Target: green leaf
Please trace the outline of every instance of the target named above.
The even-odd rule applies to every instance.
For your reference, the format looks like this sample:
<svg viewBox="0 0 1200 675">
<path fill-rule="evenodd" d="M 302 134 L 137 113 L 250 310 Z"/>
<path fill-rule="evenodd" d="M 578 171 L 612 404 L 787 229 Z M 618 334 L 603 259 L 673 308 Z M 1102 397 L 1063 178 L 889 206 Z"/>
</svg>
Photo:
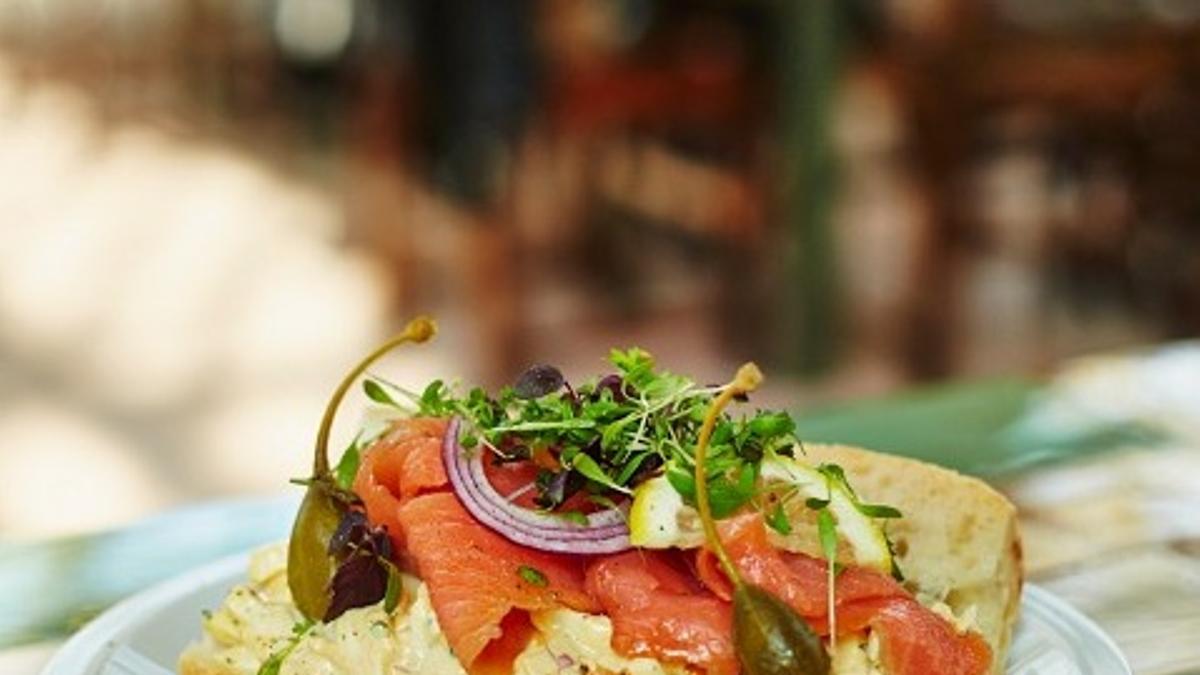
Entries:
<svg viewBox="0 0 1200 675">
<path fill-rule="evenodd" d="M 635 419 L 631 416 L 610 424 L 601 429 L 601 446 L 603 450 L 614 452 L 618 451 L 625 446 L 623 435 L 627 426 Z"/>
<path fill-rule="evenodd" d="M 756 471 L 754 466 L 748 463 L 743 465 L 732 481 L 727 475 L 721 475 L 710 479 L 709 500 L 714 518 L 720 519 L 731 515 L 751 500 L 755 494 Z"/>
<path fill-rule="evenodd" d="M 442 380 L 438 379 L 429 383 L 423 391 L 419 400 L 421 413 L 430 416 L 443 416 L 453 411 L 451 403 L 447 399 L 448 392 Z"/>
<path fill-rule="evenodd" d="M 402 583 L 399 570 L 389 561 L 384 561 L 388 573 L 388 577 L 384 599 L 384 611 L 391 614 L 398 606 L 402 589 Z"/>
<path fill-rule="evenodd" d="M 888 519 L 903 518 L 902 512 L 895 508 L 887 505 L 879 504 L 868 504 L 855 502 L 856 509 L 862 514 L 872 518 Z"/>
<path fill-rule="evenodd" d="M 522 580 L 534 586 L 541 587 L 546 587 L 548 584 L 548 579 L 541 571 L 533 567 L 525 565 L 521 565 L 518 569 L 518 574 Z"/>
<path fill-rule="evenodd" d="M 882 504 L 869 504 L 860 502 L 858 497 L 849 482 L 842 468 L 835 464 L 822 464 L 816 468 L 826 479 L 829 483 L 831 488 L 836 485 L 842 488 L 849 496 L 851 501 L 857 510 L 864 515 L 874 518 L 891 519 L 903 517 L 901 512 L 896 508 Z"/>
<path fill-rule="evenodd" d="M 773 529 L 780 534 L 786 536 L 792 532 L 792 527 L 785 510 L 782 502 L 778 502 L 766 517 L 766 523 Z"/>
<path fill-rule="evenodd" d="M 362 385 L 365 393 L 369 399 L 377 403 L 398 407 L 399 405 L 384 388 L 383 386 L 373 379 L 364 379 Z"/>
<path fill-rule="evenodd" d="M 817 513 L 818 527 L 818 533 L 823 554 L 828 561 L 832 563 L 836 561 L 837 549 L 837 535 L 835 521 L 828 509 L 823 509 Z"/>
<path fill-rule="evenodd" d="M 831 485 L 839 485 L 857 502 L 857 497 L 850 484 L 842 468 L 836 464 L 827 463 L 819 465 L 816 470 L 823 475 L 824 475 Z"/>
<path fill-rule="evenodd" d="M 667 480 L 688 504 L 694 505 L 696 493 L 695 482 L 694 478 L 690 470 L 677 464 L 673 463 L 668 469 L 666 473 Z"/>
<path fill-rule="evenodd" d="M 358 446 L 359 439 L 356 437 L 345 450 L 334 470 L 334 477 L 339 487 L 344 490 L 351 491 L 361 462 L 361 452 Z"/>
<path fill-rule="evenodd" d="M 796 430 L 796 424 L 789 414 L 785 412 L 765 412 L 759 414 L 749 421 L 747 427 L 752 434 L 760 438 L 765 439 L 792 433 Z"/>
<path fill-rule="evenodd" d="M 631 384 L 639 391 L 644 390 L 648 384 L 656 378 L 654 371 L 655 364 L 652 356 L 647 352 L 637 347 L 633 347 L 626 350 L 613 349 L 610 353 L 610 361 L 622 374 L 625 381 Z"/>
<path fill-rule="evenodd" d="M 581 512 L 576 510 L 571 511 L 557 512 L 553 514 L 563 519 L 576 525 L 587 526 L 589 522 L 586 515 Z"/>
<path fill-rule="evenodd" d="M 829 505 L 830 501 L 829 499 L 822 499 L 809 497 L 805 501 L 806 507 L 810 509 L 818 511 L 824 509 Z"/>
<path fill-rule="evenodd" d="M 721 445 L 726 445 L 733 441 L 735 436 L 734 426 L 729 420 L 722 420 L 715 425 L 710 442 L 710 447 L 715 447 Z"/>
<path fill-rule="evenodd" d="M 610 489 L 627 494 L 631 494 L 630 490 L 624 486 L 617 483 L 609 476 L 604 471 L 594 459 L 585 453 L 579 452 L 569 460 L 571 467 L 585 477 Z"/>
<path fill-rule="evenodd" d="M 581 413 L 583 417 L 598 421 L 602 421 L 610 419 L 619 413 L 630 408 L 614 402 L 609 398 L 592 402 L 588 402 L 582 408 Z"/>
<path fill-rule="evenodd" d="M 283 661 L 290 653 L 292 649 L 287 649 L 272 654 L 263 663 L 257 671 L 257 675 L 278 675 L 280 671 Z"/>
<path fill-rule="evenodd" d="M 650 450 L 635 454 L 627 460 L 622 469 L 614 481 L 621 485 L 628 485 L 629 480 L 631 479 L 641 465 L 652 453 Z"/>
</svg>

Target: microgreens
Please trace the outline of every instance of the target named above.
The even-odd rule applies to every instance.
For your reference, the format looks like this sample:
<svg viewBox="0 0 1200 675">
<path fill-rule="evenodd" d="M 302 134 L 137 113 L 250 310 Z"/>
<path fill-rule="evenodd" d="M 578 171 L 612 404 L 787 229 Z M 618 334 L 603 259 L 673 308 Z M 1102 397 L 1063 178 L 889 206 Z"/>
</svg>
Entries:
<svg viewBox="0 0 1200 675">
<path fill-rule="evenodd" d="M 821 548 L 827 564 L 827 612 L 831 637 L 836 635 L 836 585 L 837 563 L 836 559 L 838 538 L 834 519 L 828 508 L 823 508 L 817 512 L 818 520 L 818 531 Z"/>
<path fill-rule="evenodd" d="M 523 373 L 513 386 L 502 388 L 494 397 L 476 387 L 463 394 L 440 380 L 433 381 L 418 394 L 385 382 L 369 380 L 363 386 L 370 399 L 418 415 L 443 417 L 457 415 L 467 421 L 463 447 L 483 446 L 496 464 L 527 459 L 532 451 L 552 450 L 560 468 L 544 470 L 538 475 L 536 504 L 552 510 L 583 489 L 588 494 L 627 493 L 645 477 L 665 470 L 673 487 L 691 503 L 695 501 L 693 449 L 706 410 L 723 386 L 701 386 L 688 378 L 660 370 L 649 353 L 637 347 L 610 352 L 609 361 L 616 372 L 573 387 L 556 367 L 537 364 Z M 706 466 L 714 513 L 721 518 L 734 512 L 755 497 L 758 464 L 765 453 L 789 454 L 795 439 L 795 423 L 786 412 L 759 411 L 742 419 L 723 414 L 716 425 Z"/>
<path fill-rule="evenodd" d="M 361 434 L 356 436 L 343 453 L 341 458 L 334 469 L 334 476 L 338 486 L 345 490 L 351 490 L 361 462 Z"/>
</svg>

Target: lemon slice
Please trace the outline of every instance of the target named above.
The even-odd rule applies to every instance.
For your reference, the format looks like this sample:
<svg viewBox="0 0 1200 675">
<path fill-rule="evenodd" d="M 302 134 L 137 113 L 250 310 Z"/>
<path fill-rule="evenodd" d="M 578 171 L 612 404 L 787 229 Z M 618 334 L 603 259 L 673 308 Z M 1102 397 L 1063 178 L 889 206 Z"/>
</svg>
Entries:
<svg viewBox="0 0 1200 675">
<path fill-rule="evenodd" d="M 784 456 L 764 457 L 760 470 L 760 479 L 764 484 L 783 483 L 798 490 L 803 497 L 829 501 L 829 509 L 836 521 L 839 538 L 848 544 L 855 564 L 892 574 L 894 560 L 882 526 L 877 520 L 862 513 L 856 505 L 856 499 L 841 481 L 830 480 L 815 468 L 799 460 Z M 629 516 L 630 542 L 636 547 L 656 549 L 674 548 L 695 548 L 704 545 L 704 536 L 696 509 L 687 505 L 665 476 L 656 476 L 635 487 Z"/>
<path fill-rule="evenodd" d="M 685 504 L 682 497 L 669 482 L 665 476 L 658 476 L 643 482 L 635 488 L 632 505 L 629 514 L 630 541 L 635 546 L 645 548 L 694 548 L 703 545 L 704 537 L 696 510 Z"/>
<path fill-rule="evenodd" d="M 855 498 L 842 483 L 830 480 L 814 468 L 798 460 L 783 456 L 764 458 L 761 467 L 761 479 L 766 482 L 782 482 L 794 487 L 805 497 L 829 501 L 828 507 L 837 522 L 838 535 L 850 546 L 856 565 L 873 568 L 889 574 L 893 571 L 893 558 L 882 526 L 874 519 L 862 513 L 857 506 Z"/>
</svg>

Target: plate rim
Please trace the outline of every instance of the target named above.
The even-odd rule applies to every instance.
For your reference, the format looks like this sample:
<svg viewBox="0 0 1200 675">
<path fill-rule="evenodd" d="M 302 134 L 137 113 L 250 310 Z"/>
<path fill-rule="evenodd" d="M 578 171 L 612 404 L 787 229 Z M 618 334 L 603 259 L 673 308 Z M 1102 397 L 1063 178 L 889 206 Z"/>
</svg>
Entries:
<svg viewBox="0 0 1200 675">
<path fill-rule="evenodd" d="M 1096 640 L 1106 648 L 1107 656 L 1123 669 L 1126 675 L 1133 675 L 1133 670 L 1124 652 L 1108 632 L 1101 627 L 1096 621 L 1063 598 L 1039 585 L 1027 582 L 1023 584 L 1021 604 L 1023 613 L 1027 609 L 1025 606 L 1027 602 L 1035 609 L 1047 608 L 1055 617 L 1070 617 L 1077 625 L 1076 633 L 1085 628 L 1090 634 L 1090 638 Z"/>
<path fill-rule="evenodd" d="M 137 619 L 146 613 L 166 607 L 182 595 L 197 588 L 237 574 L 245 574 L 253 549 L 228 556 L 187 571 L 151 586 L 120 601 L 102 613 L 68 639 L 40 672 L 40 675 L 64 675 L 82 673 L 96 665 L 97 658 L 112 651 L 116 640 L 125 632 L 131 629 Z"/>
<path fill-rule="evenodd" d="M 151 586 L 115 604 L 67 639 L 41 671 L 39 675 L 65 675 L 86 672 L 98 665 L 97 660 L 112 651 L 122 635 L 135 627 L 138 619 L 151 612 L 162 611 L 188 592 L 207 585 L 244 574 L 255 548 L 210 562 Z M 1104 646 L 1109 655 L 1123 668 L 1125 675 L 1133 673 L 1126 657 L 1113 638 L 1090 617 L 1059 596 L 1037 584 L 1025 582 L 1022 589 L 1022 612 L 1026 603 L 1040 604 L 1056 615 L 1068 617 L 1090 631 Z"/>
</svg>

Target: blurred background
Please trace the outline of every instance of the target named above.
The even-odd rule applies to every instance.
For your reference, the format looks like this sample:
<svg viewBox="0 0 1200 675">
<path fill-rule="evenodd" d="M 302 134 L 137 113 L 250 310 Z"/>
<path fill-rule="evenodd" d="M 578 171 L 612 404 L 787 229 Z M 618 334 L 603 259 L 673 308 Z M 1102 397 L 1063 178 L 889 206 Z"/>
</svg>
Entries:
<svg viewBox="0 0 1200 675">
<path fill-rule="evenodd" d="M 170 0 L 6 0 L 0 9 L 0 531 L 10 541 L 94 530 L 205 497 L 281 491 L 285 478 L 302 474 L 324 399 L 347 364 L 418 311 L 438 315 L 443 333 L 435 345 L 399 355 L 379 371 L 414 385 L 440 375 L 500 385 L 532 360 L 554 362 L 576 376 L 597 372 L 612 345 L 641 344 L 670 368 L 716 382 L 748 357 L 767 365 L 772 386 L 763 399 L 803 409 L 882 395 L 935 380 L 1042 374 L 1070 355 L 1195 335 L 1200 323 L 1200 4 L 1186 0 L 1115 1 L 957 0 L 818 2 L 631 0 Z"/>
<path fill-rule="evenodd" d="M 601 372 L 610 346 L 643 345 L 670 369 L 718 382 L 749 358 L 766 367 L 769 386 L 755 401 L 796 411 L 804 438 L 849 441 L 933 460 L 993 479 L 1020 503 L 1030 576 L 1100 619 L 1144 674 L 1200 672 L 1200 341 L 1200 232 L 1200 3 L 1193 0 L 439 0 L 3 0 L 0 4 L 0 598 L 0 648 L 38 643 L 0 657 L 3 672 L 34 672 L 62 637 L 106 605 L 159 579 L 285 533 L 292 509 L 286 478 L 304 475 L 323 402 L 348 365 L 418 312 L 435 313 L 443 329 L 435 344 L 398 353 L 376 372 L 416 387 L 437 376 L 500 386 L 533 361 L 555 363 L 573 378 Z M 339 438 L 355 425 L 362 397 L 346 405 Z"/>
</svg>

